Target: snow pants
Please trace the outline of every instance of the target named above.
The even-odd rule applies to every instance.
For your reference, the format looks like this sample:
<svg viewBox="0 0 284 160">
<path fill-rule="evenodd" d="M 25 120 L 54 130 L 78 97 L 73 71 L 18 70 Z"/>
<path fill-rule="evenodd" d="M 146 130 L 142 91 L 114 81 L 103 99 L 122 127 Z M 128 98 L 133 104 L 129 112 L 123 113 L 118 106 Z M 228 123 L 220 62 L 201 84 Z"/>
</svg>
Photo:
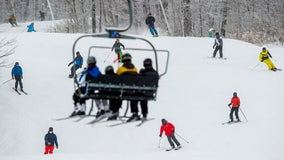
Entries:
<svg viewBox="0 0 284 160">
<path fill-rule="evenodd" d="M 223 58 L 223 54 L 222 49 L 224 47 L 220 46 L 216 46 L 214 52 L 213 53 L 213 57 L 215 57 L 218 50 L 219 50 L 219 54 L 220 58 Z"/>
<path fill-rule="evenodd" d="M 22 79 L 21 81 L 22 77 L 21 75 L 16 75 L 15 78 L 15 89 L 19 88 L 18 87 L 18 84 L 20 84 L 20 89 L 23 90 L 23 88 Z"/>
<path fill-rule="evenodd" d="M 117 61 L 122 62 L 122 56 L 123 54 L 121 50 L 116 50 L 115 52 L 117 55 Z"/>
<path fill-rule="evenodd" d="M 75 65 L 73 65 L 70 70 L 71 72 L 70 77 L 73 77 L 76 72 L 76 70 L 80 68 L 79 66 Z"/>
<path fill-rule="evenodd" d="M 154 26 L 148 25 L 150 26 L 148 26 L 150 31 L 153 36 L 156 35 L 158 35 L 158 33 Z"/>
<path fill-rule="evenodd" d="M 142 114 L 144 118 L 146 118 L 148 113 L 148 101 L 142 100 L 144 101 L 140 101 L 141 109 Z M 138 107 L 138 102 L 137 100 L 134 100 L 130 101 L 131 114 L 132 113 L 137 113 L 139 112 Z"/>
<path fill-rule="evenodd" d="M 180 144 L 173 133 L 173 135 L 170 135 L 166 137 L 168 138 L 168 140 L 172 148 L 174 148 L 175 147 L 175 144 L 178 146 L 180 146 Z M 174 143 L 176 143 L 174 144 Z"/>
<path fill-rule="evenodd" d="M 45 146 L 45 150 L 44 154 L 53 154 L 54 146 Z"/>
<path fill-rule="evenodd" d="M 267 65 L 270 70 L 275 69 L 273 68 L 277 68 L 275 66 L 269 58 L 263 61 L 266 65 Z"/>
<path fill-rule="evenodd" d="M 239 108 L 233 108 L 232 106 L 230 114 L 230 120 L 233 121 L 233 113 L 235 112 L 236 119 L 239 120 L 239 118 L 238 114 Z"/>
</svg>

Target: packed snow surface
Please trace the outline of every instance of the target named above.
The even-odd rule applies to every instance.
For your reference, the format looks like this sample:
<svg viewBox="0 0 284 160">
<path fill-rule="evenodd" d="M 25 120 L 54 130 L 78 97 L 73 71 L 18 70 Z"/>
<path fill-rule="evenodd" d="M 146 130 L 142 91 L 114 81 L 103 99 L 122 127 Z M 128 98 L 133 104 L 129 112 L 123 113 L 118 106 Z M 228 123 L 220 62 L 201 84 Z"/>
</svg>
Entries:
<svg viewBox="0 0 284 160">
<path fill-rule="evenodd" d="M 153 43 L 157 49 L 166 49 L 170 51 L 169 67 L 166 74 L 160 79 L 157 100 L 149 103 L 149 118 L 156 118 L 147 122 L 140 127 L 135 127 L 138 122 L 112 127 L 108 126 L 117 122 L 103 122 L 92 125 L 85 125 L 95 117 L 86 118 L 76 123 L 77 118 L 60 121 L 55 121 L 55 119 L 68 116 L 73 110 L 72 95 L 74 91 L 73 80 L 67 77 L 71 69 L 67 66 L 72 60 L 72 46 L 79 34 L 45 33 L 50 23 L 46 22 L 36 22 L 35 27 L 38 32 L 32 33 L 27 33 L 25 28 L 28 23 L 12 28 L 7 24 L 0 25 L 0 37 L 7 39 L 15 38 L 17 44 L 16 53 L 6 59 L 10 62 L 19 62 L 23 69 L 24 74 L 23 78 L 24 88 L 29 95 L 19 95 L 12 89 L 14 82 L 9 82 L 0 86 L 0 160 L 37 160 L 41 159 L 64 160 L 155 160 L 159 159 L 168 160 L 229 160 L 283 160 L 284 136 L 284 106 L 283 102 L 284 90 L 284 71 L 270 72 L 265 65 L 259 62 L 258 57 L 262 47 L 236 40 L 224 39 L 224 56 L 228 60 L 208 58 L 212 55 L 213 38 L 175 37 L 162 37 L 154 38 L 149 35 L 144 37 Z M 182 150 L 165 152 L 169 145 L 165 136 L 163 136 L 159 147 L 159 131 L 161 118 L 165 118 L 175 125 L 178 140 L 182 143 Z M 133 62 L 139 70 L 142 66 L 144 58 L 149 57 L 154 58 L 153 53 L 129 50 L 127 48 L 150 48 L 142 41 L 121 40 L 127 50 L 133 57 Z M 248 119 L 248 123 L 241 112 L 239 113 L 242 123 L 227 125 L 220 124 L 229 120 L 229 103 L 233 92 L 237 92 L 241 100 L 241 109 Z M 89 47 L 93 45 L 111 47 L 115 39 L 87 38 L 80 41 L 76 47 L 82 54 L 86 63 Z M 117 70 L 117 65 L 112 62 L 117 56 L 108 49 L 93 49 L 90 54 L 96 56 L 100 70 L 104 72 L 105 65 L 113 65 Z M 59 149 L 54 151 L 54 155 L 43 155 L 44 147 L 44 136 L 50 126 L 54 127 L 54 131 L 58 138 Z M 284 48 L 277 46 L 268 46 L 267 48 L 273 56 L 272 60 L 278 68 L 284 68 Z M 158 64 L 160 73 L 165 72 L 166 54 L 158 52 Z M 0 68 L 0 79 L 1 83 L 11 78 L 11 68 Z M 125 101 L 119 115 L 123 115 L 126 108 Z M 90 110 L 90 101 L 86 109 Z M 188 144 L 182 138 L 190 142 Z M 97 111 L 95 107 L 93 114 Z"/>
</svg>

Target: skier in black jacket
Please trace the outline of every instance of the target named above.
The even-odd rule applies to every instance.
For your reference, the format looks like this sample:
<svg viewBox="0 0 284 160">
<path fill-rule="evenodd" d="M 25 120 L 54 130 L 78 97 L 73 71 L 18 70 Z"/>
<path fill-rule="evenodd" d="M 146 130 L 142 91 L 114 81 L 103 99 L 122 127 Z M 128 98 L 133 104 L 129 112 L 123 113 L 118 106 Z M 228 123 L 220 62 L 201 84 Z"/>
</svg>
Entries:
<svg viewBox="0 0 284 160">
<path fill-rule="evenodd" d="M 215 58 L 217 52 L 219 49 L 219 54 L 220 58 L 223 58 L 223 42 L 222 38 L 218 32 L 216 32 L 215 36 L 216 34 L 216 36 L 213 47 L 213 50 L 215 47 L 215 49 L 213 53 L 213 58 Z"/>
<path fill-rule="evenodd" d="M 154 26 L 155 20 L 155 18 L 151 15 L 153 14 L 149 13 L 145 21 L 145 22 L 148 27 L 150 31 L 153 36 L 154 37 L 158 37 L 158 33 Z"/>
<path fill-rule="evenodd" d="M 45 136 L 44 138 L 45 142 L 45 150 L 44 154 L 53 154 L 54 146 L 55 144 L 57 149 L 58 149 L 58 146 L 57 137 L 53 132 L 53 127 L 49 127 L 49 131 L 48 132 Z"/>
</svg>

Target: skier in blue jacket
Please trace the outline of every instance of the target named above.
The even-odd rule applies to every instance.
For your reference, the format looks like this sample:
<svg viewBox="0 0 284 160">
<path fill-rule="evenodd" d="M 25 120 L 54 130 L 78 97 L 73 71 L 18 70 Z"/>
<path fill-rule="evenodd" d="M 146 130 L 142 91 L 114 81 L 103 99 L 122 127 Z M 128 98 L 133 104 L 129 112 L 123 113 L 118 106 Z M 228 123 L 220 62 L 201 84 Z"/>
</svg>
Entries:
<svg viewBox="0 0 284 160">
<path fill-rule="evenodd" d="M 87 60 L 87 69 L 84 70 L 78 78 L 79 79 L 75 82 L 79 85 L 80 85 L 73 95 L 74 106 L 74 110 L 71 114 L 70 117 L 76 116 L 79 115 L 85 115 L 86 109 L 86 100 L 89 98 L 81 98 L 79 94 L 84 94 L 86 93 L 86 89 L 85 84 L 86 82 L 98 77 L 99 76 L 101 75 L 101 71 L 99 69 L 96 65 L 96 58 L 92 56 L 89 56 Z"/>
<path fill-rule="evenodd" d="M 36 30 L 34 28 L 34 22 L 31 23 L 31 24 L 26 27 L 28 28 L 27 32 L 36 32 Z"/>
<path fill-rule="evenodd" d="M 44 138 L 45 142 L 45 150 L 44 154 L 53 154 L 54 146 L 55 144 L 57 150 L 58 148 L 57 136 L 53 133 L 53 127 L 49 127 L 49 131 L 48 132 L 45 136 Z"/>
<path fill-rule="evenodd" d="M 12 77 L 13 81 L 15 78 L 15 90 L 17 90 L 18 86 L 19 83 L 20 85 L 20 90 L 23 91 L 23 85 L 21 80 L 23 77 L 23 73 L 22 69 L 19 64 L 19 62 L 16 62 L 13 68 L 12 67 L 11 75 L 12 73 Z"/>
<path fill-rule="evenodd" d="M 81 56 L 79 51 L 77 51 L 76 54 L 76 56 L 74 60 L 67 65 L 70 66 L 71 64 L 75 64 L 71 67 L 71 70 L 70 68 L 71 74 L 69 76 L 69 78 L 73 78 L 75 73 L 77 69 L 81 68 L 83 64 L 83 57 Z"/>
</svg>

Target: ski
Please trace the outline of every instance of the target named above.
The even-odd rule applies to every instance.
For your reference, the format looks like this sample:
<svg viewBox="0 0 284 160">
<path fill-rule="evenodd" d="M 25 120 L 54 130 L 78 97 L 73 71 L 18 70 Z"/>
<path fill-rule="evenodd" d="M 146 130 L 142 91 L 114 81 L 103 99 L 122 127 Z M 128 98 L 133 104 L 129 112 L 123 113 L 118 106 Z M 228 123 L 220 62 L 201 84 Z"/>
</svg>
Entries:
<svg viewBox="0 0 284 160">
<path fill-rule="evenodd" d="M 181 149 L 181 146 L 179 146 L 174 149 L 177 150 Z"/>
<path fill-rule="evenodd" d="M 26 95 L 28 95 L 28 93 L 22 90 L 19 90 Z"/>
<path fill-rule="evenodd" d="M 229 121 L 227 122 L 223 122 L 222 125 L 229 124 L 240 123 L 242 121 Z"/>
<path fill-rule="evenodd" d="M 18 93 L 18 95 L 22 95 L 21 94 L 16 88 L 13 88 L 14 91 Z"/>
<path fill-rule="evenodd" d="M 79 116 L 71 116 L 73 117 L 67 116 L 69 117 L 66 117 L 54 119 L 55 121 L 59 121 L 63 120 L 72 119 L 77 117 Z"/>
<path fill-rule="evenodd" d="M 138 121 L 134 121 L 126 122 L 128 121 L 123 121 L 121 122 L 109 125 L 108 126 L 108 127 L 112 127 L 121 125 L 128 124 L 133 122 L 137 122 Z"/>
<path fill-rule="evenodd" d="M 173 148 L 169 148 L 169 149 L 164 150 L 166 151 L 171 151 L 175 149 Z"/>
<path fill-rule="evenodd" d="M 135 126 L 139 127 L 145 123 L 145 122 L 149 121 L 154 120 L 154 118 L 150 118 L 145 120 L 141 120 L 141 122 Z"/>
<path fill-rule="evenodd" d="M 221 58 L 219 57 L 208 57 L 210 56 L 206 57 L 210 59 L 214 59 L 227 60 L 229 58 L 226 57 Z"/>
<path fill-rule="evenodd" d="M 98 122 L 109 117 L 113 115 L 112 113 L 106 113 L 98 117 L 94 120 L 87 123 L 88 124 L 93 124 Z"/>
</svg>

